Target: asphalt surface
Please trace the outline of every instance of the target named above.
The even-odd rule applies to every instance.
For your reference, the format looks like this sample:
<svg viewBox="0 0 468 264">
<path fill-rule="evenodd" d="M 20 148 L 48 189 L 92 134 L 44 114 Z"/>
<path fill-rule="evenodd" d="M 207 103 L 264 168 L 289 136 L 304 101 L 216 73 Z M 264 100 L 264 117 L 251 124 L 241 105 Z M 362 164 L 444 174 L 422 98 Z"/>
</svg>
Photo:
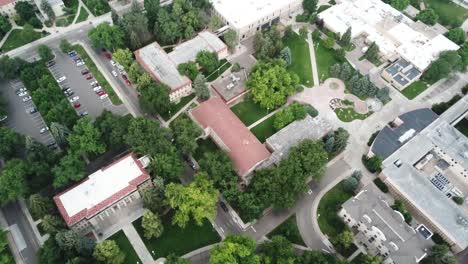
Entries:
<svg viewBox="0 0 468 264">
<path fill-rule="evenodd" d="M 55 141 L 50 132 L 46 131 L 40 134 L 40 130 L 45 127 L 47 127 L 40 113 L 38 112 L 31 114 L 29 113 L 29 109 L 36 108 L 32 100 L 25 102 L 21 101 L 27 96 L 31 96 L 30 95 L 28 90 L 28 94 L 22 97 L 16 94 L 17 89 L 24 88 L 24 85 L 19 80 L 9 81 L 0 80 L 0 91 L 3 97 L 4 96 L 8 103 L 8 118 L 2 123 L 5 125 L 24 135 L 29 136 L 46 145 L 56 142 Z"/>
</svg>

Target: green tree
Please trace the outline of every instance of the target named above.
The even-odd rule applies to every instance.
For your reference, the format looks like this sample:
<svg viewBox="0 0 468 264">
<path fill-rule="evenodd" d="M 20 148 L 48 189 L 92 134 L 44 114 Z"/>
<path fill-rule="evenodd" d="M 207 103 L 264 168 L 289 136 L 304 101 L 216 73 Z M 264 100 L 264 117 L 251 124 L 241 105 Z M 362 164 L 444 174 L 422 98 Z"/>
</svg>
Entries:
<svg viewBox="0 0 468 264">
<path fill-rule="evenodd" d="M 165 153 L 159 153 L 153 156 L 153 159 L 148 168 L 148 170 L 153 176 L 157 176 L 161 177 L 166 180 L 172 182 L 177 181 L 184 171 L 185 167 L 175 147 L 171 145 L 171 148 Z"/>
<path fill-rule="evenodd" d="M 303 0 L 302 5 L 304 10 L 309 14 L 314 14 L 316 12 L 317 6 L 318 1 L 316 0 Z"/>
<path fill-rule="evenodd" d="M 365 53 L 364 52 L 364 57 L 368 59 L 368 60 L 372 62 L 374 61 L 378 61 L 379 53 L 379 48 L 378 46 L 374 41 L 369 47 Z"/>
<path fill-rule="evenodd" d="M 195 79 L 199 74 L 199 72 L 196 63 L 192 61 L 188 61 L 190 62 L 179 64 L 177 67 L 178 70 L 180 74 L 187 76 L 190 80 L 194 81 Z"/>
<path fill-rule="evenodd" d="M 344 180 L 343 181 L 343 187 L 347 192 L 352 193 L 357 189 L 359 185 L 359 181 L 354 177 L 349 177 Z"/>
<path fill-rule="evenodd" d="M 215 15 L 211 17 L 209 24 L 209 29 L 213 32 L 214 32 L 220 28 L 223 24 L 222 20 L 216 15 Z"/>
<path fill-rule="evenodd" d="M 435 61 L 431 63 L 431 64 L 423 75 L 423 79 L 424 79 L 430 82 L 435 82 L 443 78 L 447 78 L 452 73 L 459 70 L 463 69 L 463 64 L 461 56 L 455 51 L 444 51 L 439 54 L 439 58 Z"/>
<path fill-rule="evenodd" d="M 250 264 L 260 264 L 260 258 L 255 255 L 256 241 L 246 236 L 230 234 L 228 234 L 225 239 L 221 244 L 217 245 L 211 250 L 210 255 L 210 264 L 223 264 L 227 263 Z"/>
<path fill-rule="evenodd" d="M 216 204 L 218 200 L 218 191 L 214 188 L 213 183 L 208 177 L 206 173 L 199 173 L 195 175 L 195 180 L 187 186 L 172 183 L 166 186 L 166 195 L 168 203 L 176 211 L 172 222 L 183 228 L 186 226 L 191 217 L 194 219 L 197 225 L 202 225 L 204 219 L 214 219 L 216 215 Z"/>
<path fill-rule="evenodd" d="M 439 17 L 438 16 L 436 12 L 431 8 L 427 8 L 421 11 L 420 11 L 416 17 L 417 20 L 419 20 L 424 23 L 429 25 L 433 25 L 437 23 Z"/>
<path fill-rule="evenodd" d="M 133 62 L 127 72 L 128 74 L 129 79 L 134 83 L 136 83 L 141 75 L 140 67 L 137 62 Z"/>
<path fill-rule="evenodd" d="M 204 69 L 206 73 L 210 73 L 217 69 L 219 65 L 219 63 L 218 58 L 216 53 L 207 51 L 200 51 L 196 56 L 196 62 Z"/>
<path fill-rule="evenodd" d="M 39 45 L 39 46 L 37 49 L 38 54 L 41 59 L 46 62 L 52 60 L 54 57 L 55 56 L 52 51 L 48 46 L 44 45 Z"/>
<path fill-rule="evenodd" d="M 125 137 L 128 131 L 128 127 L 132 118 L 129 116 L 121 116 L 114 114 L 108 110 L 104 110 L 100 116 L 96 118 L 94 125 L 101 133 L 101 137 L 102 141 L 106 144 L 108 148 L 112 149 L 116 149 L 120 147 L 125 145 Z"/>
<path fill-rule="evenodd" d="M 185 114 L 176 118 L 172 123 L 171 121 L 170 127 L 173 132 L 175 141 L 177 148 L 183 153 L 181 154 L 190 155 L 194 153 L 198 146 L 196 139 L 202 134 L 202 130 L 189 118 Z"/>
<path fill-rule="evenodd" d="M 251 73 L 247 82 L 247 86 L 251 91 L 254 101 L 260 104 L 261 107 L 268 109 L 274 109 L 284 104 L 288 96 L 292 95 L 296 91 L 296 87 L 299 83 L 299 78 L 297 75 L 286 70 L 285 63 L 283 60 L 274 60 L 270 62 L 260 61 L 262 62 L 257 63 Z"/>
<path fill-rule="evenodd" d="M 55 14 L 51 6 L 47 0 L 42 0 L 40 4 L 40 7 L 47 16 L 48 16 L 49 20 L 55 20 Z"/>
<path fill-rule="evenodd" d="M 133 55 L 129 49 L 127 48 L 125 49 L 117 49 L 112 55 L 113 60 L 114 60 L 122 66 L 124 67 L 124 69 L 128 70 L 134 61 Z"/>
<path fill-rule="evenodd" d="M 95 128 L 90 118 L 89 117 L 85 117 L 80 119 L 74 127 L 72 132 L 68 138 L 69 145 L 71 150 L 76 153 L 80 155 L 89 154 L 101 154 L 105 152 L 105 145 L 101 141 L 101 134 L 99 130 Z"/>
<path fill-rule="evenodd" d="M 11 30 L 12 26 L 8 19 L 3 15 L 0 15 L 0 36 L 4 36 L 7 32 Z"/>
<path fill-rule="evenodd" d="M 351 231 L 347 230 L 342 232 L 335 237 L 333 241 L 334 244 L 343 249 L 347 249 L 353 244 L 354 238 L 353 234 Z"/>
<path fill-rule="evenodd" d="M 450 251 L 447 245 L 443 244 L 437 244 L 432 247 L 431 252 L 431 253 L 424 261 L 425 264 L 453 264 L 457 263 L 457 262 L 454 256 L 450 255 L 449 254 L 449 250 Z"/>
<path fill-rule="evenodd" d="M 52 235 L 56 234 L 59 230 L 64 228 L 63 222 L 57 216 L 46 214 L 42 219 L 40 225 L 43 231 L 47 233 Z"/>
<path fill-rule="evenodd" d="M 128 132 L 125 138 L 126 145 L 129 145 L 133 152 L 137 153 L 139 155 L 148 155 L 153 156 L 157 154 L 166 153 L 170 152 L 173 147 L 170 141 L 170 134 L 168 129 L 162 127 L 157 123 L 149 119 L 139 117 L 131 120 L 128 128 Z"/>
<path fill-rule="evenodd" d="M 264 32 L 260 31 L 255 34 L 254 39 L 254 46 L 255 56 L 260 59 L 273 58 L 277 56 L 283 48 L 283 43 L 280 32 L 277 27 L 273 27 L 269 30 Z"/>
<path fill-rule="evenodd" d="M 117 26 L 112 26 L 108 23 L 101 23 L 96 27 L 92 29 L 88 32 L 88 36 L 95 47 L 103 47 L 109 50 L 113 51 L 118 48 L 123 47 L 124 43 L 124 34 L 121 29 Z"/>
<path fill-rule="evenodd" d="M 177 255 L 171 254 L 166 257 L 166 259 L 165 264 L 190 264 L 191 262 L 189 260 L 181 258 L 176 256 Z"/>
<path fill-rule="evenodd" d="M 143 215 L 142 222 L 142 226 L 144 233 L 144 235 L 146 239 L 157 238 L 161 236 L 164 230 L 160 217 L 156 214 L 150 211 L 146 211 Z"/>
<path fill-rule="evenodd" d="M 14 259 L 12 257 L 10 252 L 9 252 L 7 235 L 7 231 L 3 230 L 0 230 L 0 263 L 5 264 L 10 264 L 14 263 Z"/>
<path fill-rule="evenodd" d="M 154 188 L 150 188 L 143 191 L 142 193 L 143 203 L 144 207 L 154 213 L 161 213 L 164 208 L 165 204 L 163 199 L 164 199 L 163 195 L 161 194 L 159 190 L 157 190 L 155 186 Z"/>
<path fill-rule="evenodd" d="M 138 79 L 137 84 L 138 89 L 144 89 L 146 87 L 150 86 L 154 81 L 150 74 L 146 72 L 142 74 L 141 74 Z"/>
<path fill-rule="evenodd" d="M 410 3 L 410 1 L 408 0 L 391 0 L 390 3 L 390 5 L 396 9 L 401 11 L 405 9 Z"/>
<path fill-rule="evenodd" d="M 462 45 L 465 41 L 465 33 L 463 29 L 461 28 L 453 28 L 452 30 L 451 28 L 447 34 L 447 38 L 459 45 Z"/>
<path fill-rule="evenodd" d="M 308 33 L 308 28 L 306 26 L 302 26 L 299 30 L 299 34 L 302 38 L 307 39 L 307 36 L 309 32 Z"/>
<path fill-rule="evenodd" d="M 10 159 L 14 157 L 18 157 L 24 148 L 25 146 L 25 140 L 23 136 L 17 133 L 11 129 L 6 127 L 0 127 L 0 157 L 1 157 L 6 160 Z"/>
<path fill-rule="evenodd" d="M 293 246 L 292 246 L 291 242 L 282 236 L 273 236 L 271 241 L 266 241 L 261 245 L 260 250 L 263 256 L 264 261 L 268 263 L 294 263 L 295 259 L 295 255 Z"/>
<path fill-rule="evenodd" d="M 27 165 L 24 161 L 17 159 L 11 159 L 6 162 L 4 166 L 0 175 L 0 204 L 4 205 L 15 200 L 20 197 L 24 197 L 28 191 L 28 187 L 26 181 L 25 181 L 27 173 Z"/>
<path fill-rule="evenodd" d="M 56 188 L 61 187 L 67 185 L 71 181 L 77 182 L 85 177 L 85 171 L 84 173 L 85 164 L 83 160 L 76 154 L 72 153 L 69 153 L 60 160 L 59 164 L 52 169 L 52 172 L 54 176 L 53 185 Z"/>
<path fill-rule="evenodd" d="M 128 35 L 132 36 L 132 33 L 136 39 L 132 46 L 132 41 L 130 41 L 131 47 L 133 49 L 140 48 L 142 43 L 144 43 L 151 37 L 148 28 L 148 19 L 142 11 L 136 10 L 128 13 L 123 16 L 122 22 L 125 26 L 125 29 Z M 135 0 L 136 5 L 131 6 L 139 6 Z M 133 38 L 131 36 L 130 40 Z"/>
<path fill-rule="evenodd" d="M 11 79 L 16 78 L 19 76 L 19 72 L 23 67 L 26 63 L 25 61 L 20 58 L 16 57 L 15 58 L 11 58 L 7 55 L 3 55 L 0 59 L 0 73 L 3 74 L 3 78 L 6 79 Z"/>
<path fill-rule="evenodd" d="M 169 92 L 170 88 L 166 85 L 161 83 L 157 83 L 153 82 L 152 84 L 144 88 L 139 88 L 141 95 L 139 101 L 141 107 L 147 112 L 151 114 L 161 113 L 166 113 L 169 111 L 171 104 L 169 97 Z"/>
<path fill-rule="evenodd" d="M 360 260 L 362 264 L 381 264 L 382 262 L 382 257 L 380 256 L 374 256 L 366 254 L 364 254 L 358 259 Z"/>
<path fill-rule="evenodd" d="M 339 42 L 342 47 L 348 47 L 351 43 L 351 36 L 352 31 L 351 27 L 349 27 L 340 39 L 340 41 Z"/>
<path fill-rule="evenodd" d="M 394 204 L 391 206 L 393 210 L 397 210 L 398 211 L 403 215 L 405 222 L 408 222 L 406 223 L 411 224 L 412 219 L 412 215 L 410 213 L 407 209 L 405 204 L 400 200 L 395 200 Z"/>
<path fill-rule="evenodd" d="M 205 171 L 214 182 L 216 186 L 222 186 L 224 187 L 230 184 L 233 180 L 235 185 L 237 185 L 237 177 L 234 172 L 232 162 L 227 154 L 220 150 L 213 152 L 206 152 L 203 157 L 199 162 L 199 167 L 200 165 L 202 171 Z"/>
<path fill-rule="evenodd" d="M 224 40 L 229 49 L 230 52 L 234 52 L 236 47 L 237 46 L 239 42 L 239 38 L 236 31 L 235 31 L 231 29 L 224 34 Z"/>
<path fill-rule="evenodd" d="M 111 240 L 105 240 L 95 246 L 93 255 L 96 260 L 106 264 L 119 264 L 124 263 L 125 259 L 125 254 L 121 250 L 115 241 Z"/>
<path fill-rule="evenodd" d="M 66 39 L 62 39 L 60 42 L 59 46 L 62 52 L 65 53 L 66 53 L 72 50 L 73 48 L 69 41 Z"/>
<path fill-rule="evenodd" d="M 23 27 L 23 30 L 20 32 L 19 37 L 24 41 L 22 42 L 28 43 L 34 41 L 36 37 L 36 33 L 37 34 L 33 27 L 29 24 L 25 24 Z"/>
<path fill-rule="evenodd" d="M 369 158 L 365 155 L 362 157 L 363 163 L 368 170 L 373 173 L 380 171 L 381 169 L 382 162 L 382 158 L 379 156 L 374 156 L 370 158 Z"/>
<path fill-rule="evenodd" d="M 206 83 L 206 79 L 204 75 L 203 74 L 199 74 L 195 79 L 194 83 L 193 84 L 193 88 L 195 92 L 196 96 L 197 96 L 202 100 L 206 100 L 210 98 L 210 91 L 207 84 Z"/>
<path fill-rule="evenodd" d="M 63 230 L 55 234 L 55 239 L 59 248 L 60 248 L 64 251 L 70 251 L 75 250 L 79 242 L 80 238 L 80 237 L 75 231 L 71 230 Z"/>
<path fill-rule="evenodd" d="M 161 7 L 160 6 L 160 1 L 158 0 L 144 0 L 144 8 L 146 12 L 146 14 L 145 14 L 148 20 L 148 25 L 150 30 L 152 31 L 154 30 L 153 27 L 154 26 L 157 19 L 158 13 Z"/>
<path fill-rule="evenodd" d="M 28 202 L 29 208 L 33 217 L 37 219 L 42 217 L 52 211 L 53 205 L 49 199 L 40 195 L 41 194 L 34 194 L 29 197 Z"/>
<path fill-rule="evenodd" d="M 327 37 L 326 39 L 322 41 L 322 45 L 327 49 L 333 49 L 333 48 L 335 44 L 335 39 L 331 37 Z"/>
<path fill-rule="evenodd" d="M 15 8 L 16 12 L 24 22 L 28 21 L 33 17 L 35 17 L 35 12 L 36 8 L 29 2 L 23 1 L 21 1 L 16 4 L 15 3 Z"/>
</svg>

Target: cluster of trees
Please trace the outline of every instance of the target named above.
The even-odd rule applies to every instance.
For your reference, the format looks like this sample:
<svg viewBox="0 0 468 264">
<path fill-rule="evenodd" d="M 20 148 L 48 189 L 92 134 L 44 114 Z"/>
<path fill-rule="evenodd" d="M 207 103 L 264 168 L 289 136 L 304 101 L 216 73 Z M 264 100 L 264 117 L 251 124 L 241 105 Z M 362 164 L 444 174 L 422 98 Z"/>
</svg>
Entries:
<svg viewBox="0 0 468 264">
<path fill-rule="evenodd" d="M 42 0 L 40 3 L 40 7 L 45 14 L 46 14 L 49 19 L 50 20 L 54 21 L 56 17 L 54 12 L 51 6 L 47 0 Z"/>
<path fill-rule="evenodd" d="M 8 19 L 8 18 L 3 15 L 0 15 L 0 39 L 1 39 L 11 30 L 12 26 Z"/>
<path fill-rule="evenodd" d="M 183 155 L 190 155 L 194 153 L 198 146 L 196 139 L 202 134 L 202 130 L 186 115 L 181 115 L 172 122 L 171 121 L 170 127 L 174 135 L 174 141 L 177 148 Z"/>
<path fill-rule="evenodd" d="M 317 5 L 318 1 L 316 0 L 303 0 L 302 4 L 304 12 L 303 14 L 297 16 L 296 19 L 297 22 L 308 22 L 312 23 L 315 22 L 317 10 Z"/>
<path fill-rule="evenodd" d="M 199 71 L 196 62 L 190 61 L 186 63 L 179 64 L 177 68 L 180 74 L 187 76 L 190 80 L 194 81 L 195 79 L 199 74 Z"/>
<path fill-rule="evenodd" d="M 254 39 L 254 44 L 253 42 L 255 55 L 258 59 L 274 58 L 278 55 L 283 48 L 283 43 L 279 29 L 277 27 L 273 27 L 266 31 L 260 31 L 255 34 Z"/>
<path fill-rule="evenodd" d="M 305 118 L 307 114 L 312 115 L 310 116 L 315 117 L 318 115 L 318 111 L 310 105 L 306 105 L 295 102 L 291 104 L 275 114 L 273 126 L 277 131 L 288 125 L 296 120 L 300 120 Z"/>
<path fill-rule="evenodd" d="M 431 249 L 431 253 L 429 256 L 422 260 L 422 264 L 437 264 L 441 263 L 446 264 L 455 264 L 457 263 L 457 259 L 451 254 L 450 253 L 449 247 L 445 244 L 435 244 Z"/>
<path fill-rule="evenodd" d="M 93 46 L 98 47 L 103 47 L 111 51 L 115 51 L 118 47 L 119 48 L 123 47 L 124 43 L 124 33 L 118 26 L 112 25 L 108 23 L 101 23 L 96 27 L 92 29 L 88 32 L 88 36 L 91 41 Z"/>
<path fill-rule="evenodd" d="M 269 109 L 274 109 L 286 103 L 287 97 L 293 95 L 298 88 L 299 81 L 299 77 L 294 73 L 287 71 L 285 66 L 286 66 L 284 61 L 280 59 L 275 59 L 277 60 L 261 61 L 256 64 L 251 73 L 247 82 L 247 86 L 251 91 L 254 101 L 264 108 Z"/>
<path fill-rule="evenodd" d="M 440 115 L 448 109 L 462 98 L 462 96 L 457 94 L 448 101 L 446 102 L 437 103 L 432 105 L 431 110 L 437 114 Z"/>
<path fill-rule="evenodd" d="M 14 263 L 14 260 L 10 253 L 8 246 L 7 231 L 3 230 L 0 230 L 0 262 L 5 264 Z"/>
<path fill-rule="evenodd" d="M 364 165 L 369 171 L 373 173 L 382 171 L 381 170 L 382 162 L 383 161 L 381 157 L 377 155 L 370 157 L 365 156 L 367 155 L 363 155 L 361 159 Z"/>
<path fill-rule="evenodd" d="M 95 16 L 99 16 L 108 13 L 111 9 L 108 3 L 108 1 L 104 0 L 85 0 L 84 2 L 85 4 Z"/>
<path fill-rule="evenodd" d="M 374 42 L 373 42 L 366 51 L 363 56 L 365 58 L 369 61 L 375 64 L 379 62 L 379 49 L 378 45 Z"/>
<path fill-rule="evenodd" d="M 21 25 L 28 24 L 34 27 L 35 28 L 42 28 L 42 24 L 40 20 L 37 17 L 35 13 L 36 13 L 36 6 L 26 1 L 22 1 L 15 5 L 16 14 L 17 14 L 16 22 Z"/>
<path fill-rule="evenodd" d="M 362 177 L 362 172 L 358 170 L 357 170 L 353 172 L 352 175 L 344 180 L 343 181 L 343 187 L 346 192 L 351 193 L 355 192 L 358 189 L 360 181 Z"/>
<path fill-rule="evenodd" d="M 197 54 L 196 59 L 196 61 L 201 68 L 202 68 L 204 72 L 208 74 L 212 72 L 218 68 L 219 66 L 219 62 L 218 57 L 216 52 L 201 51 Z"/>
<path fill-rule="evenodd" d="M 410 4 L 410 1 L 408 0 L 386 0 L 385 3 L 389 4 L 396 9 L 402 11 Z"/>
<path fill-rule="evenodd" d="M 448 31 L 446 35 L 448 39 L 459 45 L 462 45 L 465 41 L 465 33 L 463 29 L 458 27 L 459 28 L 453 28 Z"/>
<path fill-rule="evenodd" d="M 443 78 L 447 78 L 451 74 L 457 71 L 463 70 L 465 67 L 462 61 L 462 57 L 458 53 L 457 51 L 445 51 L 440 53 L 439 58 L 435 61 L 431 63 L 431 64 L 423 75 L 423 79 L 431 83 L 435 82 Z"/>
<path fill-rule="evenodd" d="M 329 157 L 333 157 L 340 153 L 341 152 L 346 148 L 349 137 L 349 132 L 343 128 L 342 129 L 341 127 L 336 130 L 327 134 L 323 139 L 324 143 L 324 147 L 325 151 L 329 154 Z"/>
<path fill-rule="evenodd" d="M 223 242 L 213 248 L 210 254 L 209 264 L 239 263 L 290 263 L 313 264 L 323 263 L 332 264 L 347 264 L 347 260 L 340 260 L 333 256 L 320 251 L 305 251 L 301 256 L 297 256 L 291 242 L 282 236 L 275 236 L 259 245 L 256 244 L 256 241 L 245 236 L 239 235 L 229 234 Z"/>
<path fill-rule="evenodd" d="M 435 11 L 431 8 L 427 8 L 425 9 L 420 11 L 416 17 L 417 20 L 419 20 L 424 23 L 430 25 L 435 25 L 437 22 L 439 17 Z"/>
<path fill-rule="evenodd" d="M 406 223 L 411 224 L 412 219 L 412 215 L 410 213 L 407 209 L 405 204 L 400 200 L 395 200 L 393 205 L 390 207 L 394 210 L 399 211 L 403 216 Z"/>
</svg>

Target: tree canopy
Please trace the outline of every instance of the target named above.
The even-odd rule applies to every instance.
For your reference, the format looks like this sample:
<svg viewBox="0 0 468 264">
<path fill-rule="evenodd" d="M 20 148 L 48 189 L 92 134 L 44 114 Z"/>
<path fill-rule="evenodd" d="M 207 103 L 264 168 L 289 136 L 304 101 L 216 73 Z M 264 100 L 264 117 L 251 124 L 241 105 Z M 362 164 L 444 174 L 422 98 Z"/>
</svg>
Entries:
<svg viewBox="0 0 468 264">
<path fill-rule="evenodd" d="M 277 56 L 283 48 L 283 43 L 280 31 L 275 27 L 273 27 L 267 31 L 260 31 L 255 34 L 254 39 L 254 46 L 255 56 L 260 59 L 273 58 Z"/>
<path fill-rule="evenodd" d="M 7 160 L 14 157 L 18 157 L 22 150 L 24 150 L 25 144 L 25 138 L 11 129 L 6 127 L 0 127 L 0 155 L 3 159 Z"/>
<path fill-rule="evenodd" d="M 115 241 L 111 240 L 104 240 L 104 241 L 96 245 L 93 255 L 95 259 L 103 263 L 110 264 L 120 264 L 124 263 L 125 259 L 125 255 L 121 250 Z"/>
<path fill-rule="evenodd" d="M 461 45 L 465 42 L 465 33 L 463 29 L 461 28 L 453 28 L 452 30 L 451 28 L 447 34 L 447 38 L 451 40 L 456 43 L 456 44 Z"/>
<path fill-rule="evenodd" d="M 146 239 L 157 238 L 161 236 L 164 230 L 160 217 L 156 214 L 150 211 L 146 211 L 143 215 L 142 220 L 142 227 L 144 231 L 144 235 Z"/>
<path fill-rule="evenodd" d="M 202 130 L 186 115 L 182 115 L 177 118 L 172 122 L 171 121 L 170 127 L 174 134 L 175 143 L 177 147 L 182 153 L 182 154 L 189 155 L 194 153 L 198 146 L 196 139 L 202 134 Z"/>
<path fill-rule="evenodd" d="M 95 47 L 103 47 L 109 50 L 113 51 L 118 48 L 123 47 L 124 43 L 124 34 L 121 29 L 117 26 L 111 25 L 108 23 L 101 23 L 96 27 L 92 29 L 88 32 L 88 36 Z"/>
<path fill-rule="evenodd" d="M 46 62 L 52 60 L 54 57 L 54 55 L 52 51 L 48 46 L 44 45 L 39 45 L 37 49 L 39 56 L 42 60 Z"/>
<path fill-rule="evenodd" d="M 169 92 L 170 88 L 165 84 L 152 82 L 151 84 L 146 87 L 138 87 L 141 94 L 139 101 L 141 107 L 146 111 L 151 114 L 161 113 L 166 113 L 169 111 L 171 104 L 169 97 Z"/>
<path fill-rule="evenodd" d="M 177 68 L 180 74 L 187 76 L 190 80 L 194 81 L 195 79 L 199 74 L 199 72 L 196 63 L 192 61 L 188 61 L 190 62 L 183 63 L 178 65 Z"/>
<path fill-rule="evenodd" d="M 416 17 L 417 20 L 419 20 L 424 23 L 429 25 L 433 25 L 437 23 L 439 17 L 438 16 L 436 12 L 431 8 L 427 8 L 421 11 L 420 11 Z"/>
<path fill-rule="evenodd" d="M 19 159 L 11 159 L 6 162 L 4 166 L 0 175 L 0 204 L 4 205 L 15 200 L 20 197 L 24 197 L 28 191 L 28 187 L 26 181 L 27 168 L 27 164 L 23 161 Z"/>
<path fill-rule="evenodd" d="M 229 233 L 221 244 L 217 245 L 211 250 L 210 255 L 210 264 L 223 264 L 227 263 L 250 264 L 260 264 L 260 257 L 255 255 L 256 241 L 246 236 L 230 234 Z"/>
<path fill-rule="evenodd" d="M 52 169 L 52 172 L 54 176 L 53 185 L 56 188 L 68 185 L 71 181 L 76 182 L 84 178 L 85 176 L 85 164 L 81 157 L 73 153 L 69 153 L 60 160 L 59 164 Z"/>
<path fill-rule="evenodd" d="M 80 119 L 74 127 L 72 132 L 68 138 L 69 145 L 71 150 L 76 153 L 80 155 L 87 154 L 101 154 L 105 152 L 105 146 L 101 140 L 101 132 L 96 128 L 94 126 L 90 118 L 89 117 L 85 117 Z"/>
<path fill-rule="evenodd" d="M 217 54 L 218 53 L 201 50 L 196 56 L 196 62 L 204 69 L 206 73 L 210 73 L 217 69 L 219 65 L 219 62 Z"/>
</svg>

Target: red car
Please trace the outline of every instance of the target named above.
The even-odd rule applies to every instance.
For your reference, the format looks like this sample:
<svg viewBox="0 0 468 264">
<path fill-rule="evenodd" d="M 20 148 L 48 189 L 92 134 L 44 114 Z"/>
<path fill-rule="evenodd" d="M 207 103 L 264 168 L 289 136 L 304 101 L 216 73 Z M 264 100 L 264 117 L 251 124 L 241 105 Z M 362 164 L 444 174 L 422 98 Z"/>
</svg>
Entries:
<svg viewBox="0 0 468 264">
<path fill-rule="evenodd" d="M 107 93 L 105 91 L 101 91 L 96 94 L 99 96 L 101 96 Z"/>
<path fill-rule="evenodd" d="M 79 108 L 81 105 L 77 100 L 73 105 L 75 108 Z"/>
<path fill-rule="evenodd" d="M 126 80 L 125 81 L 126 85 L 130 86 L 131 84 L 131 83 L 128 79 Z"/>
<path fill-rule="evenodd" d="M 82 59 L 78 56 L 74 58 L 75 63 L 76 62 L 81 60 Z"/>
<path fill-rule="evenodd" d="M 90 80 L 94 77 L 90 74 L 88 74 L 86 77 L 87 80 Z"/>
<path fill-rule="evenodd" d="M 107 59 L 111 59 L 111 54 L 109 53 L 105 53 L 104 55 Z"/>
</svg>

